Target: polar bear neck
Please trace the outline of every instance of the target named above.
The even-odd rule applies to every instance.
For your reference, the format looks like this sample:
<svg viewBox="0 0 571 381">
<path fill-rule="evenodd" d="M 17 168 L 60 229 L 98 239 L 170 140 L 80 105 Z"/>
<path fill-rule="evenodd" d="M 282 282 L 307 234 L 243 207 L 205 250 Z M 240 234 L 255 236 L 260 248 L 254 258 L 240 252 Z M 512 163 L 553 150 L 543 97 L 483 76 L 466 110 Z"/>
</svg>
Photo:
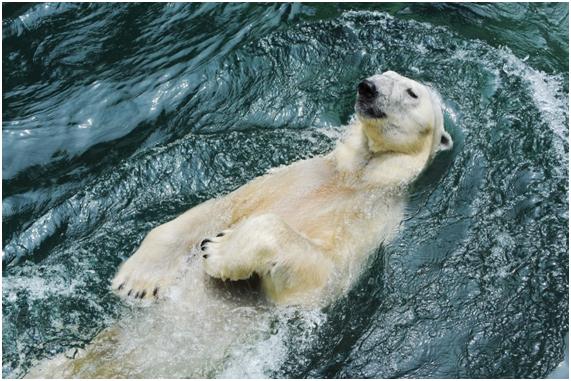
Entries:
<svg viewBox="0 0 571 381">
<path fill-rule="evenodd" d="M 376 142 L 371 142 L 360 122 L 357 121 L 351 125 L 345 138 L 338 142 L 336 148 L 331 154 L 338 172 L 344 181 L 352 184 L 365 183 L 369 186 L 377 187 L 382 186 L 405 186 L 412 182 L 422 171 L 430 160 L 432 143 L 431 134 L 427 135 L 425 140 L 419 145 L 419 149 L 409 153 L 375 150 Z"/>
</svg>

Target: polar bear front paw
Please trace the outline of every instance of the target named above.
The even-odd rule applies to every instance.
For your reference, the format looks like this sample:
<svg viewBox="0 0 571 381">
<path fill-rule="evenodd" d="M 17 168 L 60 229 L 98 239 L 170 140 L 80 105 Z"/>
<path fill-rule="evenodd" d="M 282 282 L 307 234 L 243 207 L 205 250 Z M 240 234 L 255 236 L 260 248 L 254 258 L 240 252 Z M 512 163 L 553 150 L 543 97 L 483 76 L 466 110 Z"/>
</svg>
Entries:
<svg viewBox="0 0 571 381">
<path fill-rule="evenodd" d="M 233 230 L 225 230 L 214 237 L 204 239 L 200 244 L 200 248 L 204 262 L 204 268 L 207 274 L 213 277 L 233 281 L 247 279 L 251 277 L 253 273 L 255 264 L 249 258 L 248 247 Z"/>
<path fill-rule="evenodd" d="M 164 295 L 165 291 L 177 280 L 177 274 L 180 273 L 183 266 L 177 263 L 179 258 L 155 258 L 139 254 L 131 257 L 122 265 L 112 282 L 112 289 L 121 296 L 138 299 L 157 299 Z"/>
</svg>

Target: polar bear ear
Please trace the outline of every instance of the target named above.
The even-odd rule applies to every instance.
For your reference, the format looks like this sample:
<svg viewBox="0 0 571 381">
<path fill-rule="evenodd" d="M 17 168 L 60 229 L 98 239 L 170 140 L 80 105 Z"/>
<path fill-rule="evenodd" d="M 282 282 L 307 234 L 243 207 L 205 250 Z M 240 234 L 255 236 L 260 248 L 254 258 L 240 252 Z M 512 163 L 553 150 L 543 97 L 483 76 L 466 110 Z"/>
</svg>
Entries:
<svg viewBox="0 0 571 381">
<path fill-rule="evenodd" d="M 430 94 L 432 106 L 434 114 L 434 135 L 435 139 L 433 141 L 433 153 L 439 151 L 446 151 L 452 149 L 453 143 L 451 136 L 445 131 L 444 126 L 444 117 L 442 107 L 443 103 L 439 94 L 433 88 L 427 87 Z M 440 136 L 441 137 L 437 138 L 439 134 L 440 131 Z"/>
<path fill-rule="evenodd" d="M 443 131 L 440 138 L 439 149 L 439 150 L 444 151 L 452 149 L 453 145 L 453 142 L 450 135 L 445 131 Z"/>
</svg>

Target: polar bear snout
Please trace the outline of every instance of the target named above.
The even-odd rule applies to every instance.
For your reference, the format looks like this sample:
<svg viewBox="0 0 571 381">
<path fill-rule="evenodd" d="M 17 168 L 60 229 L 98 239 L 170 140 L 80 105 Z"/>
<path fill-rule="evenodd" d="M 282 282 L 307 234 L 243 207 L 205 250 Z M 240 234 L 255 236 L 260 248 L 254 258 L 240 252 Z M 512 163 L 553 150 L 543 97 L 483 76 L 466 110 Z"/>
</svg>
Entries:
<svg viewBox="0 0 571 381">
<path fill-rule="evenodd" d="M 375 98 L 377 94 L 377 90 L 375 84 L 371 81 L 365 79 L 358 84 L 357 89 L 359 98 L 366 100 L 369 100 Z"/>
<path fill-rule="evenodd" d="M 364 117 L 377 119 L 386 117 L 386 113 L 379 107 L 378 96 L 379 98 L 379 91 L 372 79 L 366 79 L 360 82 L 357 87 L 357 102 L 355 106 L 355 109 L 357 113 Z"/>
</svg>

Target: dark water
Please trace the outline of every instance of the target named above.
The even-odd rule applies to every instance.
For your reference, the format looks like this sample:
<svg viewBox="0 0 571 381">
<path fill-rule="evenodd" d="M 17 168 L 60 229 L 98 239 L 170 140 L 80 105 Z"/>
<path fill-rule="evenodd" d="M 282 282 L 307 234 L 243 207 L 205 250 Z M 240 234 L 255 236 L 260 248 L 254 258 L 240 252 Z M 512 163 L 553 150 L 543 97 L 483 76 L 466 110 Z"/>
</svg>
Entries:
<svg viewBox="0 0 571 381">
<path fill-rule="evenodd" d="M 455 140 L 454 152 L 440 156 L 415 185 L 406 221 L 396 243 L 380 249 L 368 270 L 349 295 L 325 310 L 319 324 L 307 324 L 293 317 L 286 322 L 289 334 L 282 337 L 285 353 L 262 373 L 274 377 L 546 377 L 563 359 L 568 323 L 568 4 L 417 5 L 369 4 L 365 5 L 145 4 L 53 4 L 3 5 L 3 168 L 3 377 L 21 377 L 35 361 L 86 343 L 125 312 L 123 305 L 107 288 L 120 262 L 132 254 L 147 231 L 206 199 L 229 192 L 270 168 L 330 150 L 353 113 L 354 87 L 361 78 L 390 69 L 432 85 L 445 99 L 446 127 Z"/>
</svg>

